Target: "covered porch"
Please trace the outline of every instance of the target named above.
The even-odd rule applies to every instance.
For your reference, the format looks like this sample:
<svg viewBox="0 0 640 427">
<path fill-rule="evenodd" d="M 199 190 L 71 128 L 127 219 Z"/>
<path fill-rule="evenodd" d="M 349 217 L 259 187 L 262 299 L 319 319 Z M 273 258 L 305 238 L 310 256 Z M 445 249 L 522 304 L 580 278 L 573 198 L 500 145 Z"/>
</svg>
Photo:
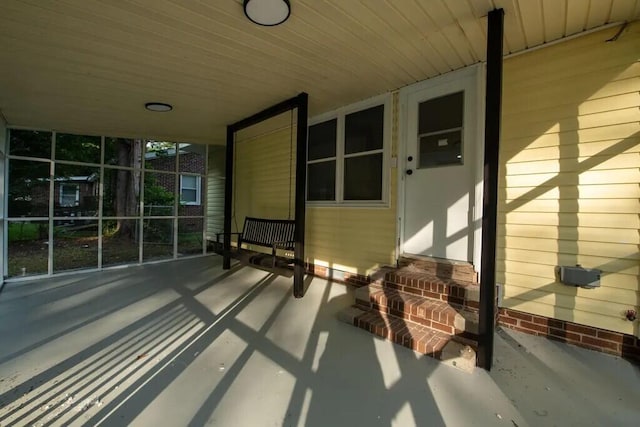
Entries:
<svg viewBox="0 0 640 427">
<path fill-rule="evenodd" d="M 500 425 L 511 426 L 564 425 L 568 420 L 577 425 L 636 425 L 640 393 L 637 387 L 638 367 L 622 359 L 507 330 L 496 333 L 495 364 L 491 372 L 478 369 L 469 375 L 338 321 L 336 314 L 353 301 L 352 288 L 310 277 L 305 299 L 293 299 L 290 280 L 255 269 L 233 265 L 229 271 L 222 270 L 222 257 L 210 257 L 46 279 L 5 288 L 0 303 L 0 338 L 5 345 L 0 346 L 0 425 L 281 425 L 285 426 L 422 425 Z"/>
</svg>

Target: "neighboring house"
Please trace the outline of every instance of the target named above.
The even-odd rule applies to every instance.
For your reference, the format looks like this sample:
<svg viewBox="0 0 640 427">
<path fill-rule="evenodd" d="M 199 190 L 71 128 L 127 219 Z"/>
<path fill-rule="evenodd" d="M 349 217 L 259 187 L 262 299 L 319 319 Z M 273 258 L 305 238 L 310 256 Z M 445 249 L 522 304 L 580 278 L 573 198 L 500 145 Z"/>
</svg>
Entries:
<svg viewBox="0 0 640 427">
<path fill-rule="evenodd" d="M 639 335 L 638 323 L 626 319 L 627 310 L 637 310 L 640 297 L 640 215 L 640 63 L 640 23 L 634 22 L 617 37 L 619 26 L 504 59 L 502 132 L 500 155 L 497 279 L 500 295 L 500 322 L 506 326 L 618 354 L 625 351 L 640 355 L 635 336 Z M 370 274 L 383 265 L 394 265 L 400 253 L 418 254 L 472 262 L 479 271 L 481 225 L 484 91 L 483 67 L 475 65 L 309 119 L 307 206 L 305 257 L 310 270 L 322 276 L 367 282 Z M 290 149 L 295 130 L 275 120 L 257 125 L 254 132 L 236 137 L 234 229 L 241 229 L 245 215 L 284 218 L 291 216 L 292 176 Z M 560 284 L 555 267 L 578 265 L 602 270 L 601 288 L 587 289 Z"/>
<path fill-rule="evenodd" d="M 204 155 L 198 151 L 189 151 L 190 144 L 179 144 L 179 179 L 178 186 L 180 197 L 179 215 L 184 216 L 204 216 L 203 189 L 202 177 L 195 174 L 205 175 L 206 160 Z M 162 187 L 168 192 L 173 193 L 175 184 L 174 175 L 159 173 L 154 173 L 154 171 L 159 171 L 176 172 L 176 149 L 168 149 L 158 152 L 148 152 L 145 156 L 145 161 L 147 173 L 151 173 L 156 184 Z"/>
<path fill-rule="evenodd" d="M 54 179 L 54 207 L 53 217 L 64 217 L 93 216 L 97 215 L 99 188 L 97 175 L 88 176 L 74 176 Z M 28 216 L 35 217 L 46 217 L 49 209 L 49 179 L 44 179 L 29 183 L 29 196 L 25 197 L 18 196 L 9 202 L 9 216 L 14 217 Z"/>
</svg>

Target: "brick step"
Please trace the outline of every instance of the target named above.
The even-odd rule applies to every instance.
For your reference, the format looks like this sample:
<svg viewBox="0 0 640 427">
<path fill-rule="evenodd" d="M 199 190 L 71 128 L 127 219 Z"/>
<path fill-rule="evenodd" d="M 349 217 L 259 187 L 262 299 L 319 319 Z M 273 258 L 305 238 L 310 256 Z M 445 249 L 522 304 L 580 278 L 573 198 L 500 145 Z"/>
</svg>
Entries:
<svg viewBox="0 0 640 427">
<path fill-rule="evenodd" d="M 386 288 L 395 289 L 399 291 L 442 301 L 473 311 L 477 311 L 479 307 L 479 286 L 477 283 L 451 279 L 444 279 L 422 271 L 413 269 L 406 267 L 390 270 L 385 271 L 383 278 L 377 280 L 373 282 Z"/>
<path fill-rule="evenodd" d="M 372 284 L 367 286 L 359 288 L 355 291 L 355 304 L 365 310 L 372 309 L 420 324 L 447 334 L 461 336 L 476 341 L 478 336 L 478 312 L 467 310 L 461 307 L 455 307 L 447 302 L 383 287 L 383 286 Z"/>
<path fill-rule="evenodd" d="M 342 311 L 339 315 L 340 320 L 367 331 L 373 334 L 420 353 L 434 358 L 462 370 L 469 372 L 476 366 L 476 351 L 462 339 L 429 328 L 425 326 L 374 310 L 365 311 L 355 305 Z"/>
<path fill-rule="evenodd" d="M 404 255 L 398 258 L 398 266 L 401 268 L 408 268 L 414 270 L 420 270 L 443 279 L 450 279 L 468 282 L 477 283 L 477 273 L 474 269 L 472 264 L 466 262 L 430 257 L 414 255 Z"/>
</svg>

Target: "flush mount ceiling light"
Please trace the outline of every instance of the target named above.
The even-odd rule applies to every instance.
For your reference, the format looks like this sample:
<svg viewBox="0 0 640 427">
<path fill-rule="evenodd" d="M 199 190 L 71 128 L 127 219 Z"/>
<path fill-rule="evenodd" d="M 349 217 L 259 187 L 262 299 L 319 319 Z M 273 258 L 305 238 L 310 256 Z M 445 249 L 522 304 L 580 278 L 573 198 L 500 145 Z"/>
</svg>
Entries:
<svg viewBox="0 0 640 427">
<path fill-rule="evenodd" d="M 172 110 L 173 108 L 170 104 L 155 102 L 150 102 L 145 104 L 145 108 L 150 111 L 157 112 L 167 112 Z"/>
<path fill-rule="evenodd" d="M 248 19 L 257 24 L 263 26 L 275 26 L 281 24 L 287 20 L 291 10 L 289 0 L 244 0 L 243 4 L 244 12 Z"/>
<path fill-rule="evenodd" d="M 166 104 L 163 102 L 147 102 L 143 107 L 150 111 L 154 111 L 157 113 L 164 113 L 164 112 L 173 110 L 173 108 L 170 104 Z"/>
</svg>

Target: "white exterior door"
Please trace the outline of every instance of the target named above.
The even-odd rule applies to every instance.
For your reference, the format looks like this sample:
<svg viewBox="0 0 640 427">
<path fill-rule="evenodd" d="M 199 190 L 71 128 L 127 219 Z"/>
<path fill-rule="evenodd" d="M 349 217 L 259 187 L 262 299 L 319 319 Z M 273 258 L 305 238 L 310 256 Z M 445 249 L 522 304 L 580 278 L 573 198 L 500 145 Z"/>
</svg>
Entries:
<svg viewBox="0 0 640 427">
<path fill-rule="evenodd" d="M 405 127 L 404 131 L 406 145 L 404 162 L 404 209 L 402 233 L 402 251 L 406 253 L 473 262 L 474 254 L 474 235 L 477 231 L 479 221 L 474 221 L 476 200 L 475 186 L 478 180 L 476 173 L 477 155 L 482 155 L 477 118 L 478 105 L 477 80 L 478 66 L 467 69 L 423 82 L 406 89 L 402 95 Z"/>
</svg>

